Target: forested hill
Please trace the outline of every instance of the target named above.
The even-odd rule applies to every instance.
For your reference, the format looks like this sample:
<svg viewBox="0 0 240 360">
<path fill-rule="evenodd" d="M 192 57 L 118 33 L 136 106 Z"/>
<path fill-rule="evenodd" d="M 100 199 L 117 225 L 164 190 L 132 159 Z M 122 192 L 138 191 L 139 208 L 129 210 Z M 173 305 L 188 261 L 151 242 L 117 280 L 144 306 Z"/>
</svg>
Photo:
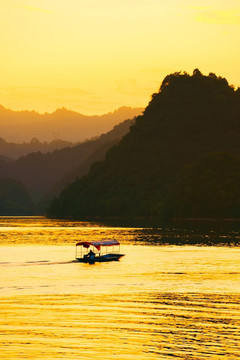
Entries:
<svg viewBox="0 0 240 360">
<path fill-rule="evenodd" d="M 103 217 L 130 217 L 153 216 L 162 218 L 183 217 L 240 217 L 240 90 L 230 86 L 225 78 L 219 77 L 212 73 L 207 76 L 202 75 L 197 68 L 192 75 L 185 73 L 175 73 L 167 76 L 163 81 L 158 93 L 152 95 L 152 99 L 142 115 L 138 117 L 135 124 L 117 146 L 113 147 L 107 154 L 105 161 L 93 165 L 88 175 L 68 186 L 62 193 L 60 197 L 53 202 L 49 211 L 49 216 L 81 218 L 98 216 Z"/>
</svg>

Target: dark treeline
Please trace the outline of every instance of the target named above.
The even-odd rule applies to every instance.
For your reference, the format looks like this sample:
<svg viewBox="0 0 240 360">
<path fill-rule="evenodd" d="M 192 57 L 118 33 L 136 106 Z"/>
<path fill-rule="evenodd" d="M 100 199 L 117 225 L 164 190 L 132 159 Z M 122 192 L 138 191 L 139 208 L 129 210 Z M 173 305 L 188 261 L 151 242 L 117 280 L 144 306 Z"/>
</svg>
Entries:
<svg viewBox="0 0 240 360">
<path fill-rule="evenodd" d="M 59 197 L 54 200 L 49 210 L 49 216 L 78 218 L 91 217 L 157 217 L 162 219 L 188 217 L 214 217 L 218 218 L 233 217 L 240 217 L 240 90 L 230 86 L 225 78 L 219 77 L 212 73 L 207 76 L 202 75 L 197 68 L 192 75 L 185 73 L 175 73 L 167 76 L 164 80 L 158 93 L 153 94 L 152 99 L 142 115 L 138 117 L 128 134 L 123 137 L 120 143 L 109 150 L 104 161 L 96 163 L 92 166 L 88 174 L 65 188 Z"/>
</svg>

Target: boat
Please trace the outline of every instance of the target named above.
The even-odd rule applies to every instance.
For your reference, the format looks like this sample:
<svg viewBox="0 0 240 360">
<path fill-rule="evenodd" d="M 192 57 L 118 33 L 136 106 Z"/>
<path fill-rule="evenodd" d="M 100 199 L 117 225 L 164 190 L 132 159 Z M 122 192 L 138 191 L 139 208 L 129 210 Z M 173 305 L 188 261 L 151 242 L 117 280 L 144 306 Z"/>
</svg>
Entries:
<svg viewBox="0 0 240 360">
<path fill-rule="evenodd" d="M 96 262 L 100 262 L 117 261 L 125 255 L 120 253 L 120 243 L 116 240 L 103 240 L 99 241 L 88 241 L 78 242 L 76 245 L 75 256 L 76 260 L 83 263 L 88 263 L 93 264 Z"/>
</svg>

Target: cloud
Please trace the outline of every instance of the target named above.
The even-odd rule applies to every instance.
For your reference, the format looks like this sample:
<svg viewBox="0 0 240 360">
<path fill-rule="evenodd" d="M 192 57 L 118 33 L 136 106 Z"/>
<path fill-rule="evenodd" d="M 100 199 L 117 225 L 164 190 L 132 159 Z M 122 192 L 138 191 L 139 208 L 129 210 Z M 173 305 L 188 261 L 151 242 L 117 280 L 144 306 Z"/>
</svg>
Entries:
<svg viewBox="0 0 240 360">
<path fill-rule="evenodd" d="M 196 9 L 195 16 L 194 16 L 196 21 L 202 23 L 212 24 L 223 25 L 240 25 L 240 10 L 217 10 L 209 8 L 201 8 L 203 9 L 198 8 L 200 9 Z"/>
</svg>

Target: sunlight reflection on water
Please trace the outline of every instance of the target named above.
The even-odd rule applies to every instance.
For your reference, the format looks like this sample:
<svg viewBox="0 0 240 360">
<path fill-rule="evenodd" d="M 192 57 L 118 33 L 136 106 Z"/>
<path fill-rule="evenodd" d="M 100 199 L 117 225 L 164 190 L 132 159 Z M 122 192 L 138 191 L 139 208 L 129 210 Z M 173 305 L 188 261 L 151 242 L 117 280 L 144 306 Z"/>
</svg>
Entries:
<svg viewBox="0 0 240 360">
<path fill-rule="evenodd" d="M 42 218 L 0 218 L 0 308 L 0 321 L 1 359 L 10 360 L 21 359 L 88 359 L 111 360 L 182 359 L 238 359 L 240 355 L 239 345 L 240 341 L 240 247 L 205 246 L 186 245 L 183 240 L 180 246 L 164 245 L 163 238 L 168 244 L 172 238 L 191 239 L 201 239 L 200 232 L 194 234 L 190 228 L 181 229 L 166 227 L 149 228 L 100 226 L 96 223 L 54 221 Z M 75 262 L 74 255 L 76 241 L 90 239 L 117 238 L 122 244 L 122 252 L 127 254 L 121 261 L 91 265 Z M 210 227 L 202 233 L 202 238 L 212 235 L 213 239 L 219 239 L 218 245 L 226 235 L 231 244 L 238 241 L 239 232 L 229 227 L 226 233 L 222 230 L 218 233 Z"/>
<path fill-rule="evenodd" d="M 0 244 L 24 244 L 28 243 L 37 244 L 75 244 L 76 241 L 94 239 L 117 238 L 121 243 L 163 245 L 215 245 L 240 246 L 240 222 L 224 222 L 220 223 L 214 222 L 183 222 L 161 223 L 153 223 L 149 221 L 144 227 L 140 221 L 126 225 L 127 221 L 121 224 L 117 221 L 104 223 L 97 222 L 57 220 L 53 220 L 39 217 L 0 217 Z"/>
</svg>

